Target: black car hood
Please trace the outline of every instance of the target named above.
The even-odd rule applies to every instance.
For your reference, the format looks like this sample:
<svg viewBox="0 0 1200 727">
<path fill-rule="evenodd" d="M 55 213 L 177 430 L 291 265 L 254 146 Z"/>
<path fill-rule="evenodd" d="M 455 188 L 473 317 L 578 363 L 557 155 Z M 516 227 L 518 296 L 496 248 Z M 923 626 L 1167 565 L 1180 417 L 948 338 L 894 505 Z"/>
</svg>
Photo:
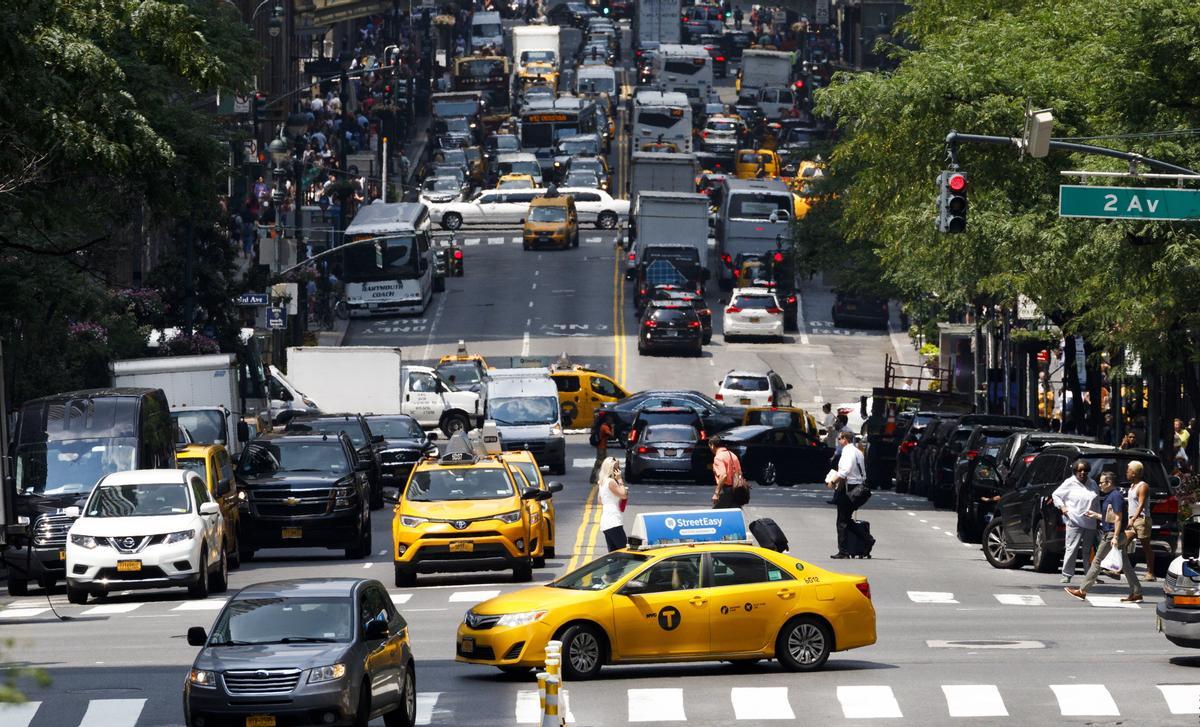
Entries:
<svg viewBox="0 0 1200 727">
<path fill-rule="evenodd" d="M 409 451 L 424 451 L 429 445 L 429 441 L 419 441 L 408 439 L 385 439 L 385 441 L 379 445 L 380 451 L 404 450 Z"/>
<path fill-rule="evenodd" d="M 282 669 L 292 668 L 307 669 L 345 661 L 345 653 L 352 645 L 348 643 L 318 644 L 273 644 L 218 646 L 209 646 L 202 650 L 195 662 L 196 668 L 222 672 L 232 670 Z"/>
<path fill-rule="evenodd" d="M 44 514 L 58 514 L 61 509 L 74 506 L 82 508 L 91 492 L 84 492 L 40 497 L 28 495 L 17 496 L 15 504 L 15 511 L 19 515 L 34 517 Z"/>
</svg>

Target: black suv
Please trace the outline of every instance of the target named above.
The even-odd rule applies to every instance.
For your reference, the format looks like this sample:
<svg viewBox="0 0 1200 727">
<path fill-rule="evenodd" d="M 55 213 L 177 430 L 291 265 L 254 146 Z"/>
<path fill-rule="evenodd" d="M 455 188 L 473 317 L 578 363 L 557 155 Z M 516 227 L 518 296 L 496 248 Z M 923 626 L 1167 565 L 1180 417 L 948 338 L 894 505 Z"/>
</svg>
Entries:
<svg viewBox="0 0 1200 727">
<path fill-rule="evenodd" d="M 918 468 L 917 458 L 917 448 L 928 426 L 935 424 L 944 416 L 950 415 L 937 412 L 921 410 L 913 413 L 904 432 L 896 446 L 895 471 L 896 492 L 901 493 L 913 492 Z M 868 477 L 871 473 L 869 457 L 872 444 L 868 449 Z"/>
<path fill-rule="evenodd" d="M 359 459 L 350 438 L 344 433 L 333 434 L 268 436 L 251 441 L 241 454 L 235 475 L 240 489 L 247 496 L 240 506 L 240 558 L 248 562 L 259 548 L 318 547 L 344 549 L 346 558 L 363 558 L 370 554 L 371 538 L 368 472 L 369 465 Z"/>
<path fill-rule="evenodd" d="M 651 352 L 665 350 L 684 350 L 697 357 L 703 354 L 703 327 L 696 310 L 691 304 L 671 301 L 651 301 L 646 307 L 641 318 L 638 337 L 638 353 L 643 356 Z"/>
<path fill-rule="evenodd" d="M 1146 449 L 1120 450 L 1110 446 L 1084 443 L 1059 443 L 1046 446 L 1029 464 L 1012 491 L 1002 496 L 997 506 L 997 513 L 983 531 L 985 557 L 993 567 L 1003 569 L 1016 568 L 1031 560 L 1035 571 L 1049 572 L 1060 566 L 1065 546 L 1065 528 L 1061 514 L 1051 500 L 1051 495 L 1071 474 L 1072 464 L 1080 458 L 1089 464 L 1089 478 L 1097 482 L 1102 471 L 1114 472 L 1120 487 L 1126 490 L 1130 484 L 1125 477 L 1128 463 L 1137 459 L 1144 465 L 1144 480 L 1150 484 L 1152 529 L 1151 542 L 1156 554 L 1156 575 L 1162 575 L 1174 557 L 1178 530 L 1178 503 L 1172 492 L 1179 479 L 1167 475 L 1157 455 Z"/>
<path fill-rule="evenodd" d="M 957 533 L 962 542 L 979 542 L 982 532 L 1002 495 L 1012 491 L 1028 465 L 1044 447 L 1057 443 L 1085 443 L 1091 441 L 1088 436 L 1029 430 L 1013 432 L 1002 441 L 998 447 L 985 447 L 974 460 L 975 467 L 963 477 L 956 495 Z"/>
<path fill-rule="evenodd" d="M 437 437 L 437 433 L 426 433 L 415 419 L 407 415 L 381 415 L 365 417 L 372 435 L 383 437 L 379 453 L 380 464 L 383 481 L 395 486 L 403 488 L 417 462 L 424 457 L 437 456 L 439 451 L 434 441 Z"/>
<path fill-rule="evenodd" d="M 383 508 L 382 472 L 379 453 L 385 443 L 383 436 L 373 435 L 364 417 L 359 414 L 300 414 L 290 419 L 285 428 L 285 433 L 314 434 L 327 434 L 334 435 L 344 432 L 353 444 L 359 460 L 366 464 L 370 491 L 370 507 L 374 510 Z"/>
<path fill-rule="evenodd" d="M 928 489 L 925 494 L 939 507 L 948 507 L 953 504 L 957 461 L 967 451 L 966 444 L 974 430 L 983 426 L 1008 427 L 1010 432 L 1017 428 L 1033 428 L 1033 422 L 1026 417 L 984 414 L 967 414 L 946 421 L 938 427 L 937 440 L 929 454 Z"/>
</svg>

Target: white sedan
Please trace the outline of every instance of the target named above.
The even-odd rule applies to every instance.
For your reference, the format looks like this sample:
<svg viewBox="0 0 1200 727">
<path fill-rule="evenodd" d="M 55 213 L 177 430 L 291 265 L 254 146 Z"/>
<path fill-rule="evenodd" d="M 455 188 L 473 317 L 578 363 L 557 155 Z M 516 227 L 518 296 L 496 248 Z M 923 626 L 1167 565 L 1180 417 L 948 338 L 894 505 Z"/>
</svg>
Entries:
<svg viewBox="0 0 1200 727">
<path fill-rule="evenodd" d="M 224 547 L 224 521 L 201 476 L 189 470 L 138 470 L 109 474 L 98 482 L 69 531 L 66 554 L 68 600 L 75 604 L 85 604 L 89 595 L 102 597 L 110 591 L 186 586 L 193 597 L 202 598 L 227 589 L 227 563 Z"/>
<path fill-rule="evenodd" d="M 766 337 L 782 339 L 784 334 L 783 310 L 773 292 L 766 288 L 748 287 L 736 289 L 730 301 L 724 310 L 723 321 L 723 339 L 728 341 L 736 337 Z"/>
<path fill-rule="evenodd" d="M 541 188 L 521 190 L 507 189 L 483 190 L 468 201 L 429 205 L 431 220 L 448 230 L 457 230 L 465 226 L 513 226 L 521 224 L 527 214 L 530 203 L 534 198 L 544 196 L 547 190 Z M 628 220 L 630 205 L 628 201 L 614 198 L 606 192 L 599 189 L 562 187 L 557 190 L 560 195 L 570 195 L 574 197 L 580 223 L 591 223 L 601 229 L 614 229 L 620 222 Z"/>
<path fill-rule="evenodd" d="M 602 229 L 615 229 L 620 222 L 627 222 L 630 210 L 630 201 L 613 198 L 607 191 L 591 188 L 562 187 L 558 189 L 559 194 L 573 195 L 581 224 L 590 222 Z"/>
</svg>

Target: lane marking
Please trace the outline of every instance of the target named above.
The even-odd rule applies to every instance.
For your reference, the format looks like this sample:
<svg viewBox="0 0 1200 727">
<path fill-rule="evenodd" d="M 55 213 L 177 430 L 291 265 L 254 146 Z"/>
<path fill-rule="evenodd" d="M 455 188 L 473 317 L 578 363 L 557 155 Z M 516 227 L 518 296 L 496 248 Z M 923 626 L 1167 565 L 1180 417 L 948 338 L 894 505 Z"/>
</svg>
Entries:
<svg viewBox="0 0 1200 727">
<path fill-rule="evenodd" d="M 787 687 L 733 687 L 730 696 L 736 719 L 741 720 L 795 720 L 795 715 L 789 703 Z"/>
<path fill-rule="evenodd" d="M 433 712 L 442 693 L 440 692 L 418 692 L 417 697 L 415 723 L 417 725 L 428 725 L 432 723 Z"/>
<path fill-rule="evenodd" d="M 1045 602 L 1040 595 L 1026 594 L 993 594 L 998 602 L 1005 605 L 1028 606 L 1044 606 Z"/>
<path fill-rule="evenodd" d="M 1101 596 L 1088 594 L 1087 601 L 1092 607 L 1107 608 L 1115 608 L 1140 609 L 1140 604 L 1136 603 L 1127 603 L 1121 602 L 1121 596 Z"/>
<path fill-rule="evenodd" d="M 591 469 L 595 462 L 594 458 L 572 458 L 572 467 L 579 469 Z"/>
<path fill-rule="evenodd" d="M 1179 715 L 1200 714 L 1200 685 L 1155 685 L 1161 691 L 1171 713 Z"/>
<path fill-rule="evenodd" d="M 132 727 L 136 724 L 145 705 L 146 699 L 106 699 L 102 700 L 91 700 L 83 718 L 77 727 Z"/>
<path fill-rule="evenodd" d="M 180 604 L 171 610 L 174 611 L 199 611 L 220 610 L 225 604 L 228 599 L 220 598 L 211 598 L 203 600 L 189 601 Z"/>
<path fill-rule="evenodd" d="M 363 569 L 367 569 L 371 568 L 374 564 L 373 562 L 368 562 L 363 564 Z"/>
<path fill-rule="evenodd" d="M 476 246 L 480 244 L 480 238 L 466 238 L 462 241 L 464 246 Z"/>
<path fill-rule="evenodd" d="M 500 592 L 499 590 L 486 590 L 482 591 L 459 591 L 452 593 L 447 600 L 452 603 L 460 602 L 473 603 L 477 603 L 498 596 Z"/>
<path fill-rule="evenodd" d="M 682 688 L 649 688 L 645 689 L 627 689 L 628 722 L 656 722 L 687 721 L 684 708 Z"/>
<path fill-rule="evenodd" d="M 515 710 L 515 723 L 520 724 L 541 724 L 541 709 L 539 693 L 535 690 L 520 690 L 517 695 Z"/>
<path fill-rule="evenodd" d="M 444 293 L 438 296 L 439 300 L 435 308 L 435 312 L 431 320 L 426 342 L 423 353 L 422 359 L 428 361 L 431 357 L 431 348 L 434 338 L 434 334 L 438 329 L 438 325 L 443 312 L 448 295 Z"/>
<path fill-rule="evenodd" d="M 932 592 L 908 591 L 907 594 L 911 601 L 915 603 L 944 604 L 955 604 L 960 603 L 954 597 L 954 593 L 944 592 Z"/>
<path fill-rule="evenodd" d="M 571 572 L 577 568 L 580 563 L 580 558 L 587 545 L 583 540 L 587 533 L 593 510 L 600 510 L 596 505 L 598 490 L 596 485 L 592 484 L 587 497 L 581 520 L 575 536 L 572 555 L 568 562 L 565 572 Z"/>
<path fill-rule="evenodd" d="M 892 690 L 889 686 L 838 686 L 836 694 L 841 705 L 844 717 L 851 719 L 859 719 L 902 718 L 902 713 Z"/>
<path fill-rule="evenodd" d="M 529 332 L 525 331 L 523 334 L 522 340 L 521 357 L 527 357 L 530 355 L 530 349 L 531 341 Z"/>
<path fill-rule="evenodd" d="M 84 611 L 79 615 L 83 616 L 119 614 L 132 612 L 143 605 L 143 603 L 120 603 L 116 604 L 104 604 L 95 606 Z"/>
<path fill-rule="evenodd" d="M 1070 685 L 1050 685 L 1057 699 L 1061 716 L 1119 716 L 1120 713 L 1110 693 L 1104 685 L 1094 684 L 1074 684 Z"/>
<path fill-rule="evenodd" d="M 946 700 L 950 717 L 1007 717 L 1008 713 L 998 688 L 994 685 L 941 685 Z"/>
<path fill-rule="evenodd" d="M 28 702 L 23 704 L 0 703 L 0 723 L 9 727 L 27 727 L 31 724 L 42 702 Z"/>
<path fill-rule="evenodd" d="M 403 593 L 399 594 L 389 594 L 394 605 L 404 605 L 411 599 L 413 594 L 409 593 Z"/>
<path fill-rule="evenodd" d="M 506 241 L 506 237 L 488 237 L 487 240 L 488 245 L 503 245 Z"/>
</svg>

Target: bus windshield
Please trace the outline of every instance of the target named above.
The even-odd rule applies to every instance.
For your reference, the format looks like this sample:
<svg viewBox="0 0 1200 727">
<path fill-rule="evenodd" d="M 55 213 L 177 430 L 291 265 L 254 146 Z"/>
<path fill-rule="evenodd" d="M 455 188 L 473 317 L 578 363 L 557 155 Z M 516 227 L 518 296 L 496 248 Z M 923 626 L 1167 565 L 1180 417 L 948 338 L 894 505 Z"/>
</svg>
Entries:
<svg viewBox="0 0 1200 727">
<path fill-rule="evenodd" d="M 754 194 L 733 194 L 730 199 L 728 216 L 734 218 L 768 220 L 772 213 L 778 213 L 776 218 L 784 222 L 789 218 L 793 209 L 793 201 L 789 195 L 752 193 Z"/>
<path fill-rule="evenodd" d="M 456 64 L 456 73 L 459 77 L 484 80 L 495 78 L 506 79 L 505 59 L 495 58 L 482 59 L 462 60 Z"/>
<path fill-rule="evenodd" d="M 376 240 L 373 244 L 365 242 L 347 247 L 344 251 L 344 280 L 349 281 L 359 281 L 393 279 L 414 279 L 419 278 L 418 256 L 416 239 L 411 235 Z M 355 241 L 369 239 L 371 236 L 356 236 Z"/>
<path fill-rule="evenodd" d="M 45 496 L 84 494 L 90 492 L 98 480 L 108 474 L 137 469 L 137 440 L 131 438 L 93 438 L 49 441 L 45 443 L 30 443 L 19 445 L 16 454 L 16 488 L 18 493 Z"/>
</svg>

